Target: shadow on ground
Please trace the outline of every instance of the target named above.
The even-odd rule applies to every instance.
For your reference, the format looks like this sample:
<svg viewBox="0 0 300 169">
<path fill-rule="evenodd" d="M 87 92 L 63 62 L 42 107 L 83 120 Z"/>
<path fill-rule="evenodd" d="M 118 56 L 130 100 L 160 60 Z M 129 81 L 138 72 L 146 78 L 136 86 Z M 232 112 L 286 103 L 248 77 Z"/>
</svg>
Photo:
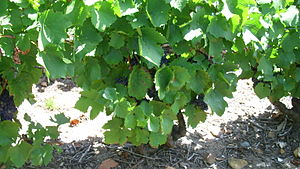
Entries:
<svg viewBox="0 0 300 169">
<path fill-rule="evenodd" d="M 84 141 L 65 144 L 61 146 L 63 152 L 60 154 L 54 153 L 54 159 L 48 166 L 43 168 L 79 169 L 89 169 L 98 168 L 103 161 L 110 159 L 118 163 L 116 168 L 125 169 L 131 169 L 135 168 L 142 169 L 154 169 L 158 168 L 163 169 L 174 169 L 189 168 L 187 169 L 210 168 L 224 169 L 231 168 L 228 161 L 231 158 L 247 160 L 247 165 L 243 168 L 273 169 L 296 168 L 300 160 L 294 157 L 293 152 L 296 148 L 300 146 L 299 133 L 293 130 L 291 121 L 279 113 L 273 113 L 274 109 L 270 109 L 257 116 L 250 116 L 246 119 L 240 117 L 236 120 L 220 124 L 220 130 L 211 132 L 214 138 L 208 139 L 197 131 L 187 134 L 187 136 L 177 141 L 174 147 L 162 147 L 158 149 L 152 149 L 146 146 L 142 148 L 137 148 L 129 144 L 123 146 L 113 145 L 105 145 L 100 138 L 90 138 Z M 29 165 L 25 168 L 36 168 Z"/>
</svg>

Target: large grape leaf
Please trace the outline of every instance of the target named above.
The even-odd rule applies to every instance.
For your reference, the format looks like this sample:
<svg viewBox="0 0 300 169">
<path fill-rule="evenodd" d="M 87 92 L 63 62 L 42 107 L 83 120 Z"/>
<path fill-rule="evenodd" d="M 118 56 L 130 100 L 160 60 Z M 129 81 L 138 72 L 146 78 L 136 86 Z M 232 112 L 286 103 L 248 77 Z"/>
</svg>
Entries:
<svg viewBox="0 0 300 169">
<path fill-rule="evenodd" d="M 172 132 L 173 124 L 173 120 L 171 119 L 167 116 L 161 116 L 161 117 L 160 121 L 162 134 L 168 135 L 169 134 Z"/>
<path fill-rule="evenodd" d="M 269 60 L 264 57 L 263 57 L 259 60 L 259 64 L 257 68 L 257 69 L 263 73 L 264 75 L 264 80 L 268 81 L 272 80 L 273 76 L 273 68 L 272 64 Z"/>
<path fill-rule="evenodd" d="M 74 25 L 81 26 L 82 26 L 88 16 L 89 12 L 89 7 L 85 5 L 82 1 L 79 1 L 75 0 L 77 1 L 73 1 L 67 6 L 66 10 L 66 14 L 70 19 Z"/>
<path fill-rule="evenodd" d="M 205 112 L 201 109 L 197 107 L 196 107 L 193 105 L 188 105 L 185 109 L 185 110 L 184 114 L 187 115 L 188 119 L 188 125 L 189 125 L 193 128 L 194 128 L 198 125 L 200 121 L 203 122 L 206 120 L 206 116 L 207 116 L 206 112 Z"/>
<path fill-rule="evenodd" d="M 122 144 L 126 143 L 127 139 L 127 136 L 129 132 L 126 130 L 120 128 L 114 127 L 116 128 L 111 128 L 110 131 L 106 131 L 104 132 L 104 136 L 105 140 L 104 140 L 106 144 Z"/>
<path fill-rule="evenodd" d="M 208 75 L 208 73 L 202 70 L 198 70 L 190 79 L 187 84 L 187 86 L 193 90 L 194 92 L 198 94 L 203 93 L 209 88 L 211 87 L 212 82 Z"/>
<path fill-rule="evenodd" d="M 136 128 L 137 129 L 133 130 L 133 134 L 132 136 L 128 138 L 128 141 L 137 146 L 141 145 L 142 144 L 147 144 L 149 141 L 149 131 L 148 131 L 144 129 Z"/>
<path fill-rule="evenodd" d="M 124 123 L 124 127 L 134 129 L 136 127 L 137 123 L 137 121 L 135 115 L 133 113 L 129 113 L 125 118 Z"/>
<path fill-rule="evenodd" d="M 223 37 L 224 38 L 231 41 L 234 37 L 232 31 L 231 33 L 231 28 L 229 27 L 228 22 L 226 19 L 226 18 L 219 16 L 215 16 L 217 17 L 213 17 L 210 23 L 207 28 L 207 32 L 211 33 L 213 35 L 217 38 Z"/>
<path fill-rule="evenodd" d="M 32 147 L 32 145 L 31 145 L 25 141 L 22 141 L 21 144 L 18 145 L 14 147 L 11 147 L 9 151 L 11 161 L 15 164 L 16 167 L 20 167 L 23 166 L 29 157 Z"/>
<path fill-rule="evenodd" d="M 257 96 L 261 99 L 266 97 L 270 95 L 271 91 L 270 86 L 267 84 L 262 83 L 259 83 L 255 86 L 254 90 Z"/>
<path fill-rule="evenodd" d="M 158 117 L 154 116 L 150 116 L 149 120 L 148 121 L 148 130 L 152 132 L 158 132 L 160 129 L 160 119 Z"/>
<path fill-rule="evenodd" d="M 100 9 L 97 9 L 95 8 L 91 10 L 91 19 L 93 24 L 98 30 L 102 32 L 106 30 L 105 29 L 111 26 L 117 19 L 114 13 L 114 11 L 111 7 L 111 3 L 105 1 L 101 3 L 101 5 Z"/>
<path fill-rule="evenodd" d="M 204 99 L 205 103 L 209 105 L 213 112 L 217 113 L 217 115 L 221 116 L 224 112 L 226 107 L 228 106 L 227 102 L 226 102 L 221 94 L 215 90 L 211 89 L 209 89 L 209 90 L 205 95 Z"/>
<path fill-rule="evenodd" d="M 139 66 L 135 66 L 129 77 L 128 86 L 128 94 L 131 96 L 135 97 L 140 100 L 140 99 L 144 98 L 146 94 L 148 89 L 152 87 L 153 83 L 152 84 L 152 79 L 150 73 L 144 68 Z"/>
<path fill-rule="evenodd" d="M 116 102 L 116 106 L 114 112 L 116 116 L 122 118 L 126 118 L 126 117 L 129 113 L 130 103 L 125 100 L 123 100 L 121 101 L 117 103 Z"/>
<path fill-rule="evenodd" d="M 190 77 L 190 75 L 187 69 L 184 68 L 179 66 L 172 66 L 173 73 L 174 75 L 172 79 L 169 84 L 170 89 L 178 90 L 182 88 L 186 83 L 187 82 L 189 81 Z"/>
<path fill-rule="evenodd" d="M 145 59 L 159 67 L 161 62 L 161 58 L 163 55 L 163 51 L 160 45 L 166 42 L 166 40 L 164 36 L 155 30 L 151 28 L 143 28 L 145 29 L 141 29 L 141 37 L 140 35 L 138 41 L 139 47 L 139 51 L 140 55 L 144 57 Z"/>
<path fill-rule="evenodd" d="M 117 33 L 113 33 L 111 34 L 111 38 L 109 44 L 109 45 L 116 49 L 120 49 L 123 45 L 124 47 L 125 42 L 124 41 L 124 37 L 121 35 Z"/>
<path fill-rule="evenodd" d="M 170 8 L 170 7 L 165 1 L 159 0 L 148 0 L 146 8 L 148 16 L 150 20 L 155 27 L 159 27 L 166 24 L 169 18 L 169 14 L 168 12 Z"/>
<path fill-rule="evenodd" d="M 171 107 L 171 108 L 174 113 L 178 113 L 179 110 L 189 102 L 188 97 L 184 94 L 186 93 L 180 92 L 179 91 L 176 95 L 175 100 Z"/>
<path fill-rule="evenodd" d="M 44 62 L 46 67 L 50 74 L 52 78 L 59 78 L 64 77 L 67 75 L 68 71 L 68 65 L 62 60 L 63 58 L 63 54 L 60 50 L 59 52 L 55 46 L 50 46 L 45 49 L 48 49 L 40 53 L 40 55 L 42 58 Z"/>
<path fill-rule="evenodd" d="M 47 10 L 41 14 L 39 21 L 41 25 L 41 28 L 38 39 L 38 46 L 41 51 L 43 51 L 48 44 L 57 44 L 61 43 L 63 39 L 67 38 L 67 36 L 66 29 L 71 25 L 71 21 L 67 16 L 60 12 L 55 12 L 52 10 Z"/>
<path fill-rule="evenodd" d="M 88 91 L 83 91 L 81 92 L 81 96 L 77 102 L 76 101 L 75 108 L 83 112 L 87 112 L 88 108 L 91 106 L 92 108 L 90 114 L 90 118 L 92 119 L 96 118 L 101 111 L 103 111 L 105 102 L 104 98 L 101 97 L 100 93 L 95 90 L 92 90 Z"/>
<path fill-rule="evenodd" d="M 158 147 L 158 146 L 166 143 L 167 139 L 168 136 L 160 133 L 152 132 L 150 134 L 150 142 L 149 142 L 152 147 Z"/>
<path fill-rule="evenodd" d="M 165 93 L 168 89 L 169 84 L 173 78 L 174 76 L 173 72 L 172 71 L 169 67 L 165 67 L 158 70 L 155 75 L 155 85 L 157 90 L 158 88 L 158 95 L 160 99 L 163 99 L 165 97 Z"/>
</svg>

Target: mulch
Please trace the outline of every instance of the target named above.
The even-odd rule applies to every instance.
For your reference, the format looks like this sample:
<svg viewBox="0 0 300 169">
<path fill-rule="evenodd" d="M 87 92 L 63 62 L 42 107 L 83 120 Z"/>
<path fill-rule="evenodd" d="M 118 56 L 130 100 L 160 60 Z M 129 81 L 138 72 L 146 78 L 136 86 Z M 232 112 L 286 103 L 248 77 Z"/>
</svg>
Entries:
<svg viewBox="0 0 300 169">
<path fill-rule="evenodd" d="M 212 168 L 223 169 L 231 168 L 228 163 L 228 159 L 232 157 L 245 160 L 249 163 L 245 168 L 260 168 L 269 169 L 298 168 L 300 160 L 294 157 L 293 152 L 296 148 L 300 146 L 300 137 L 299 130 L 292 129 L 292 121 L 283 115 L 276 113 L 271 109 L 258 116 L 250 116 L 247 118 L 241 118 L 221 125 L 222 129 L 214 139 L 203 139 L 202 135 L 196 131 L 193 133 L 188 133 L 185 139 L 190 140 L 190 144 L 187 144 L 180 140 L 177 141 L 174 147 L 169 147 L 163 146 L 157 149 L 154 149 L 146 145 L 142 147 L 136 147 L 130 144 L 121 145 L 108 145 L 104 144 L 101 138 L 90 138 L 83 141 L 70 143 L 61 145 L 62 153 L 54 153 L 54 160 L 47 166 L 39 167 L 46 169 L 54 168 L 59 169 L 98 169 L 104 161 L 109 159 L 115 161 L 118 165 L 114 168 L 123 169 L 180 169 Z M 28 164 L 25 168 L 38 168 Z"/>
</svg>

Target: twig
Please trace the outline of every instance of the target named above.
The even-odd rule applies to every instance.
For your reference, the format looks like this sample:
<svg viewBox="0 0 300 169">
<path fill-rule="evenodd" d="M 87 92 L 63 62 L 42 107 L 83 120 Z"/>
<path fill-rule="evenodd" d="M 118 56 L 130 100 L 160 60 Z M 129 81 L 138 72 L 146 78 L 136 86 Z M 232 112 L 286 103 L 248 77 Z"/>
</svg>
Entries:
<svg viewBox="0 0 300 169">
<path fill-rule="evenodd" d="M 89 146 L 84 153 L 83 153 L 78 162 L 81 163 L 83 158 L 89 151 L 91 147 L 91 145 L 89 145 Z"/>
<path fill-rule="evenodd" d="M 123 149 L 125 148 L 121 148 L 120 150 L 125 151 L 134 155 L 145 158 L 152 160 L 157 160 L 160 158 L 154 158 L 143 155 L 133 152 L 129 150 Z"/>
<path fill-rule="evenodd" d="M 285 136 L 286 135 L 290 132 L 293 127 L 292 125 L 288 130 L 282 133 L 279 133 L 278 136 L 281 137 Z"/>
<path fill-rule="evenodd" d="M 144 162 L 144 159 L 141 159 L 140 161 L 133 166 L 131 167 L 126 168 L 128 169 L 134 169 L 135 168 L 140 164 Z"/>
<path fill-rule="evenodd" d="M 6 38 L 4 37 L 8 38 L 15 39 L 15 36 L 9 35 L 0 35 L 0 38 Z"/>
</svg>

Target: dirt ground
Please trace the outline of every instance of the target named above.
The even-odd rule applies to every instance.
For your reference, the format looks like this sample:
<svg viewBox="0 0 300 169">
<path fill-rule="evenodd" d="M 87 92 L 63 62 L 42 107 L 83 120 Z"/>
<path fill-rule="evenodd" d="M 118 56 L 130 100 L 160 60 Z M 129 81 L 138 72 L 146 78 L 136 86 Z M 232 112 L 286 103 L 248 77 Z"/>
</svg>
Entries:
<svg viewBox="0 0 300 169">
<path fill-rule="evenodd" d="M 20 120 L 26 112 L 31 116 L 32 120 L 40 123 L 45 126 L 54 124 L 49 119 L 55 115 L 62 112 L 71 119 L 80 119 L 80 123 L 73 127 L 68 124 L 60 126 L 60 134 L 62 153 L 54 153 L 54 159 L 48 166 L 44 166 L 39 168 L 52 169 L 104 169 L 114 167 L 120 169 L 131 169 L 135 168 L 140 169 L 196 169 L 200 168 L 213 169 L 225 169 L 230 168 L 239 169 L 243 168 L 266 169 L 271 169 L 300 168 L 300 161 L 293 153 L 296 148 L 300 147 L 300 139 L 299 131 L 293 130 L 291 120 L 281 114 L 265 99 L 259 99 L 254 93 L 252 89 L 252 82 L 249 80 L 240 80 L 233 99 L 226 99 L 229 105 L 224 115 L 220 117 L 216 115 L 210 115 L 205 122 L 198 125 L 195 129 L 189 128 L 186 136 L 177 141 L 174 147 L 162 147 L 155 149 L 145 146 L 141 148 L 136 148 L 129 144 L 121 146 L 115 145 L 107 145 L 102 142 L 103 132 L 101 126 L 110 118 L 101 113 L 95 120 L 89 120 L 88 115 L 73 108 L 80 95 L 81 89 L 77 87 L 70 79 L 59 79 L 49 84 L 40 84 L 33 86 L 33 91 L 37 101 L 36 103 L 32 105 L 25 101 L 19 108 L 19 115 Z M 25 168 L 38 168 L 28 164 Z M 285 102 L 289 104 L 289 98 L 285 98 Z M 25 120 L 20 122 L 26 124 Z M 26 126 L 22 131 L 26 131 Z"/>
</svg>

